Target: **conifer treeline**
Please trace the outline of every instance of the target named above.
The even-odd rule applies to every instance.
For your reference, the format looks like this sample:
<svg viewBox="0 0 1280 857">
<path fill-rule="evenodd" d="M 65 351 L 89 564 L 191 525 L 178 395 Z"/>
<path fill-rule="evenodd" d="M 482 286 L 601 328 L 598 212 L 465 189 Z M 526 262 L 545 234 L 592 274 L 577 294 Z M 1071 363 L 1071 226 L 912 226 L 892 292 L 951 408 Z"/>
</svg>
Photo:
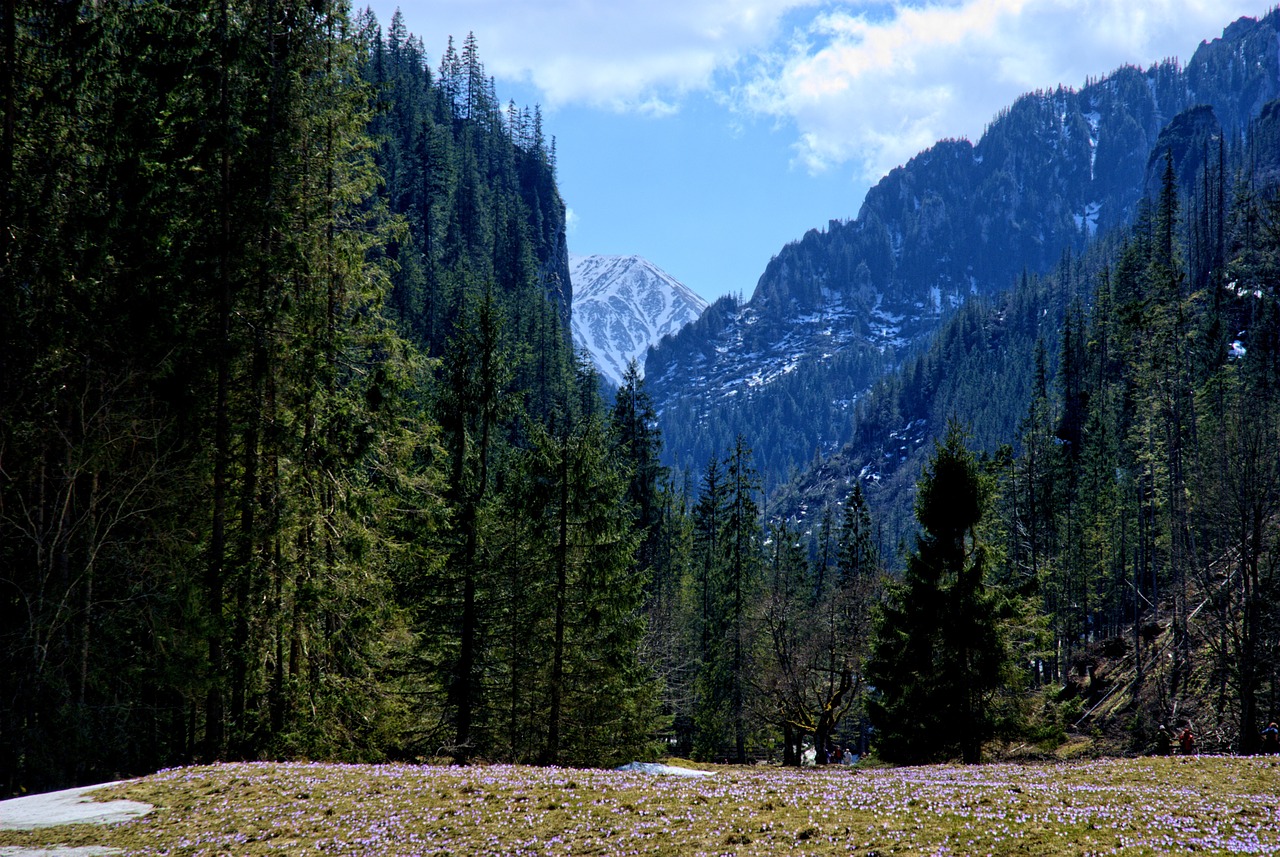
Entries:
<svg viewBox="0 0 1280 857">
<path fill-rule="evenodd" d="M 406 376 L 415 360 L 381 313 L 385 275 L 365 261 L 384 229 L 372 201 L 377 179 L 365 142 L 369 103 L 355 82 L 360 58 L 344 16 L 325 3 L 40 3 L 7 5 L 3 89 L 11 94 L 4 148 L 3 359 L 0 524 L 3 697 L 0 701 L 0 762 L 6 790 L 75 780 L 196 756 L 251 755 L 271 746 L 324 747 L 332 725 L 356 722 L 378 703 L 369 675 L 381 655 L 382 579 L 362 580 L 363 556 L 383 551 L 363 507 L 375 494 L 381 466 L 404 451 L 414 416 L 403 407 L 376 407 L 383 376 Z"/>
<path fill-rule="evenodd" d="M 1126 640 L 1133 664 L 1134 692 L 1148 701 L 1133 707 L 1133 746 L 1151 741 L 1157 726 L 1183 716 L 1224 736 L 1224 748 L 1254 751 L 1260 727 L 1280 712 L 1280 678 L 1273 653 L 1280 642 L 1276 555 L 1280 484 L 1275 451 L 1280 429 L 1280 307 L 1280 209 L 1274 184 L 1259 183 L 1258 154 L 1270 160 L 1275 153 L 1247 148 L 1230 156 L 1222 143 L 1200 157 L 1201 169 L 1180 189 L 1172 156 L 1167 154 L 1161 188 L 1121 247 L 1095 276 L 1092 301 L 1071 307 L 1060 333 L 1057 382 L 1051 390 L 1039 381 L 1021 430 L 1022 453 L 1008 469 L 1004 519 L 1010 570 L 1034 578 L 1059 652 L 1045 665 L 1054 680 L 1108 637 L 1117 651 Z"/>
<path fill-rule="evenodd" d="M 1191 722 L 1222 750 L 1256 751 L 1259 728 L 1280 713 L 1280 679 L 1274 654 L 1280 642 L 1280 614 L 1277 610 L 1280 478 L 1276 463 L 1280 304 L 1280 211 L 1275 182 L 1272 103 L 1234 149 L 1219 135 L 1182 148 L 1177 164 L 1170 149 L 1152 154 L 1158 180 L 1136 223 L 1042 277 L 1025 277 L 1007 296 L 963 307 L 926 353 L 860 403 L 858 434 L 866 449 L 903 450 L 901 469 L 873 462 L 866 468 L 878 481 L 872 493 L 888 519 L 902 515 L 916 460 L 904 444 L 955 417 L 970 427 L 976 447 L 987 450 L 985 468 L 997 486 L 984 527 L 994 554 L 988 579 L 1022 607 L 1009 614 L 1009 643 L 1019 647 L 1024 666 L 1007 687 L 1043 688 L 1046 702 L 1029 726 L 1042 737 L 1078 723 L 1109 692 L 1122 700 L 1128 750 L 1154 747 L 1160 724 Z M 1102 659 L 1112 662 L 1107 684 L 1090 682 L 1091 671 Z M 891 535 L 911 529 L 894 519 Z M 1026 607 L 1041 618 L 1028 624 Z"/>
<path fill-rule="evenodd" d="M 872 562 L 833 530 L 817 582 L 793 552 L 765 558 L 751 451 L 742 438 L 708 474 L 695 510 L 660 465 L 655 413 L 634 369 L 610 409 L 599 400 L 597 375 L 570 352 L 564 208 L 555 185 L 555 145 L 544 137 L 539 111 L 500 106 L 471 37 L 433 65 L 396 15 L 385 35 L 369 14 L 350 20 L 343 3 L 198 0 L 147 4 L 17 3 L 6 16 L 4 194 L 0 430 L 0 791 L 30 791 L 196 761 L 235 758 L 436 759 L 605 764 L 651 755 L 664 737 L 703 758 L 748 758 L 776 728 L 788 733 L 794 759 L 804 732 L 829 732 L 856 697 L 847 639 L 865 639 L 865 602 L 852 603 L 853 581 L 871 579 Z M 767 622 L 789 642 L 762 661 L 764 567 L 777 578 Z M 869 532 L 865 511 L 845 527 Z"/>
<path fill-rule="evenodd" d="M 253 0 L 86 4 L 19 1 L 5 5 L 1 92 L 6 107 L 0 185 L 0 743 L 0 791 L 30 790 L 200 759 L 303 756 L 360 759 L 448 756 L 572 762 L 635 754 L 651 739 L 657 684 L 638 658 L 645 577 L 635 569 L 635 545 L 645 538 L 624 498 L 641 477 L 628 471 L 630 442 L 596 397 L 596 380 L 570 354 L 563 206 L 554 183 L 554 153 L 537 112 L 499 106 L 472 39 L 444 51 L 437 73 L 396 17 L 384 38 L 371 16 L 350 20 L 344 3 Z"/>
</svg>

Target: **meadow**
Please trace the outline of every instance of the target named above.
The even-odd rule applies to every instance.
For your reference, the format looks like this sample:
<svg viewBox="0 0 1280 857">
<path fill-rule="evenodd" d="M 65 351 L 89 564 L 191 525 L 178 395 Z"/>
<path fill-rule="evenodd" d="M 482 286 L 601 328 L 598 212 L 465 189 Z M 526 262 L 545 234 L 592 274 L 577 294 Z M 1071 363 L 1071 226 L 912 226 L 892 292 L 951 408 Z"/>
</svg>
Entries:
<svg viewBox="0 0 1280 857">
<path fill-rule="evenodd" d="M 73 826 L 0 834 L 0 846 L 93 845 L 115 847 L 124 855 L 625 855 L 1034 855 L 1269 854 L 1280 852 L 1280 758 L 1199 756 L 1018 764 L 892 768 L 783 769 L 709 766 L 712 775 L 698 779 L 619 771 L 476 765 L 469 767 L 311 763 L 243 763 L 167 770 L 96 793 L 99 800 L 125 797 L 154 804 L 155 811 L 141 819 L 107 827 Z"/>
</svg>

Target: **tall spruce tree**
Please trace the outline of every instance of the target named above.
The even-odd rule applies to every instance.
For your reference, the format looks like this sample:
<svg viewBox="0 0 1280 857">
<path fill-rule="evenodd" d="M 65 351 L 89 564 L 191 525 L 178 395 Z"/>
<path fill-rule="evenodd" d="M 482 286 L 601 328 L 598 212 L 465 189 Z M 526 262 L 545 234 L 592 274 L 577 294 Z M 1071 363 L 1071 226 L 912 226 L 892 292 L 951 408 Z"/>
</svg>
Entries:
<svg viewBox="0 0 1280 857">
<path fill-rule="evenodd" d="M 759 511 L 754 495 L 760 490 L 759 479 L 751 460 L 752 452 L 744 437 L 739 435 L 726 462 L 727 488 L 726 526 L 724 543 L 726 554 L 724 589 L 726 640 L 728 663 L 729 700 L 732 719 L 735 760 L 741 765 L 747 761 L 749 671 L 753 660 L 750 605 L 754 603 L 760 562 Z"/>
<path fill-rule="evenodd" d="M 527 512 L 536 518 L 535 532 L 554 575 L 549 588 L 551 613 L 545 740 L 538 760 L 544 764 L 608 764 L 648 754 L 648 738 L 654 729 L 658 688 L 651 671 L 640 662 L 640 642 L 644 632 L 642 610 L 647 574 L 633 565 L 639 539 L 626 498 L 627 476 L 611 451 L 604 415 L 593 409 L 581 410 L 570 407 L 548 431 L 536 430 L 528 471 L 532 482 Z M 589 400 L 595 399 L 596 375 L 583 372 L 580 388 Z"/>
<path fill-rule="evenodd" d="M 638 365 L 634 360 L 629 363 L 617 392 L 611 417 L 611 425 L 616 453 L 622 463 L 627 480 L 627 500 L 636 525 L 643 537 L 636 559 L 637 568 L 655 570 L 663 509 L 660 486 L 668 470 L 659 461 L 661 437 L 652 401 L 645 389 Z"/>
<path fill-rule="evenodd" d="M 720 460 L 711 459 L 702 477 L 700 496 L 692 514 L 694 559 L 692 599 L 696 604 L 691 629 L 696 638 L 697 663 L 692 714 L 694 739 L 692 748 L 696 758 L 723 758 L 731 727 L 727 717 L 727 671 L 724 653 L 726 630 L 723 606 L 722 586 L 725 564 L 723 544 L 727 501 L 727 488 Z"/>
<path fill-rule="evenodd" d="M 993 735 L 996 724 L 994 698 L 1002 683 L 1008 658 L 998 619 L 996 598 L 985 583 L 990 550 L 981 538 L 981 523 L 991 501 L 992 486 L 965 445 L 964 432 L 953 422 L 917 486 L 916 515 L 922 530 L 901 582 L 892 585 L 876 626 L 876 639 L 866 678 L 875 689 L 868 710 L 877 732 L 879 753 L 887 760 L 906 763 L 925 763 L 959 755 L 967 764 L 980 761 L 983 744 Z"/>
</svg>

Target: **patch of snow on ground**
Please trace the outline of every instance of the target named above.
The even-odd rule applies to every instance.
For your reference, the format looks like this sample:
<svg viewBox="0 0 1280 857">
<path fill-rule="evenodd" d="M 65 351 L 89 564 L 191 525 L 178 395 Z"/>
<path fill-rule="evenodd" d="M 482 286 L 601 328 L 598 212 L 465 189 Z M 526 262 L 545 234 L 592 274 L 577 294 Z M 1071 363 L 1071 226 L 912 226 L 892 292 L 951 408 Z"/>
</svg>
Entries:
<svg viewBox="0 0 1280 857">
<path fill-rule="evenodd" d="M 1091 202 L 1085 208 L 1083 214 L 1073 214 L 1073 218 L 1077 230 L 1085 230 L 1088 237 L 1092 238 L 1096 235 L 1098 214 L 1102 205 L 1097 202 Z"/>
<path fill-rule="evenodd" d="M 1098 215 L 1101 207 L 1101 203 L 1095 201 L 1088 204 L 1085 209 L 1084 218 L 1087 228 L 1088 237 L 1092 238 L 1096 235 Z"/>
<path fill-rule="evenodd" d="M 0 830 L 25 830 L 69 824 L 118 822 L 145 815 L 153 809 L 151 805 L 135 801 L 123 800 L 96 803 L 87 793 L 118 783 L 108 783 L 16 798 L 0 801 Z"/>
<path fill-rule="evenodd" d="M 650 774 L 694 778 L 713 776 L 713 772 L 679 767 L 655 763 L 647 763 L 636 761 L 619 766 L 616 770 L 637 772 Z"/>
<path fill-rule="evenodd" d="M 1101 118 L 1100 113 L 1094 111 L 1083 115 L 1090 127 L 1090 135 L 1089 140 L 1090 150 L 1090 179 L 1094 180 L 1097 152 L 1097 148 L 1099 137 L 1099 126 Z"/>
</svg>

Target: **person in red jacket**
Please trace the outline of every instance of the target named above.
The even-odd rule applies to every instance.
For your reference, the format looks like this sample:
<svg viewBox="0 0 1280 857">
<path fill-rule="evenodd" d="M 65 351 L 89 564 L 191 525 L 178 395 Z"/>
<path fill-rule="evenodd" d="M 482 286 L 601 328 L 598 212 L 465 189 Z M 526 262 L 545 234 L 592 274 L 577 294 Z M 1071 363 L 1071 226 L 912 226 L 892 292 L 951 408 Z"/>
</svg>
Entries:
<svg viewBox="0 0 1280 857">
<path fill-rule="evenodd" d="M 1181 755 L 1190 755 L 1194 754 L 1196 741 L 1195 737 L 1190 727 L 1188 725 L 1179 735 L 1178 739 Z"/>
</svg>

